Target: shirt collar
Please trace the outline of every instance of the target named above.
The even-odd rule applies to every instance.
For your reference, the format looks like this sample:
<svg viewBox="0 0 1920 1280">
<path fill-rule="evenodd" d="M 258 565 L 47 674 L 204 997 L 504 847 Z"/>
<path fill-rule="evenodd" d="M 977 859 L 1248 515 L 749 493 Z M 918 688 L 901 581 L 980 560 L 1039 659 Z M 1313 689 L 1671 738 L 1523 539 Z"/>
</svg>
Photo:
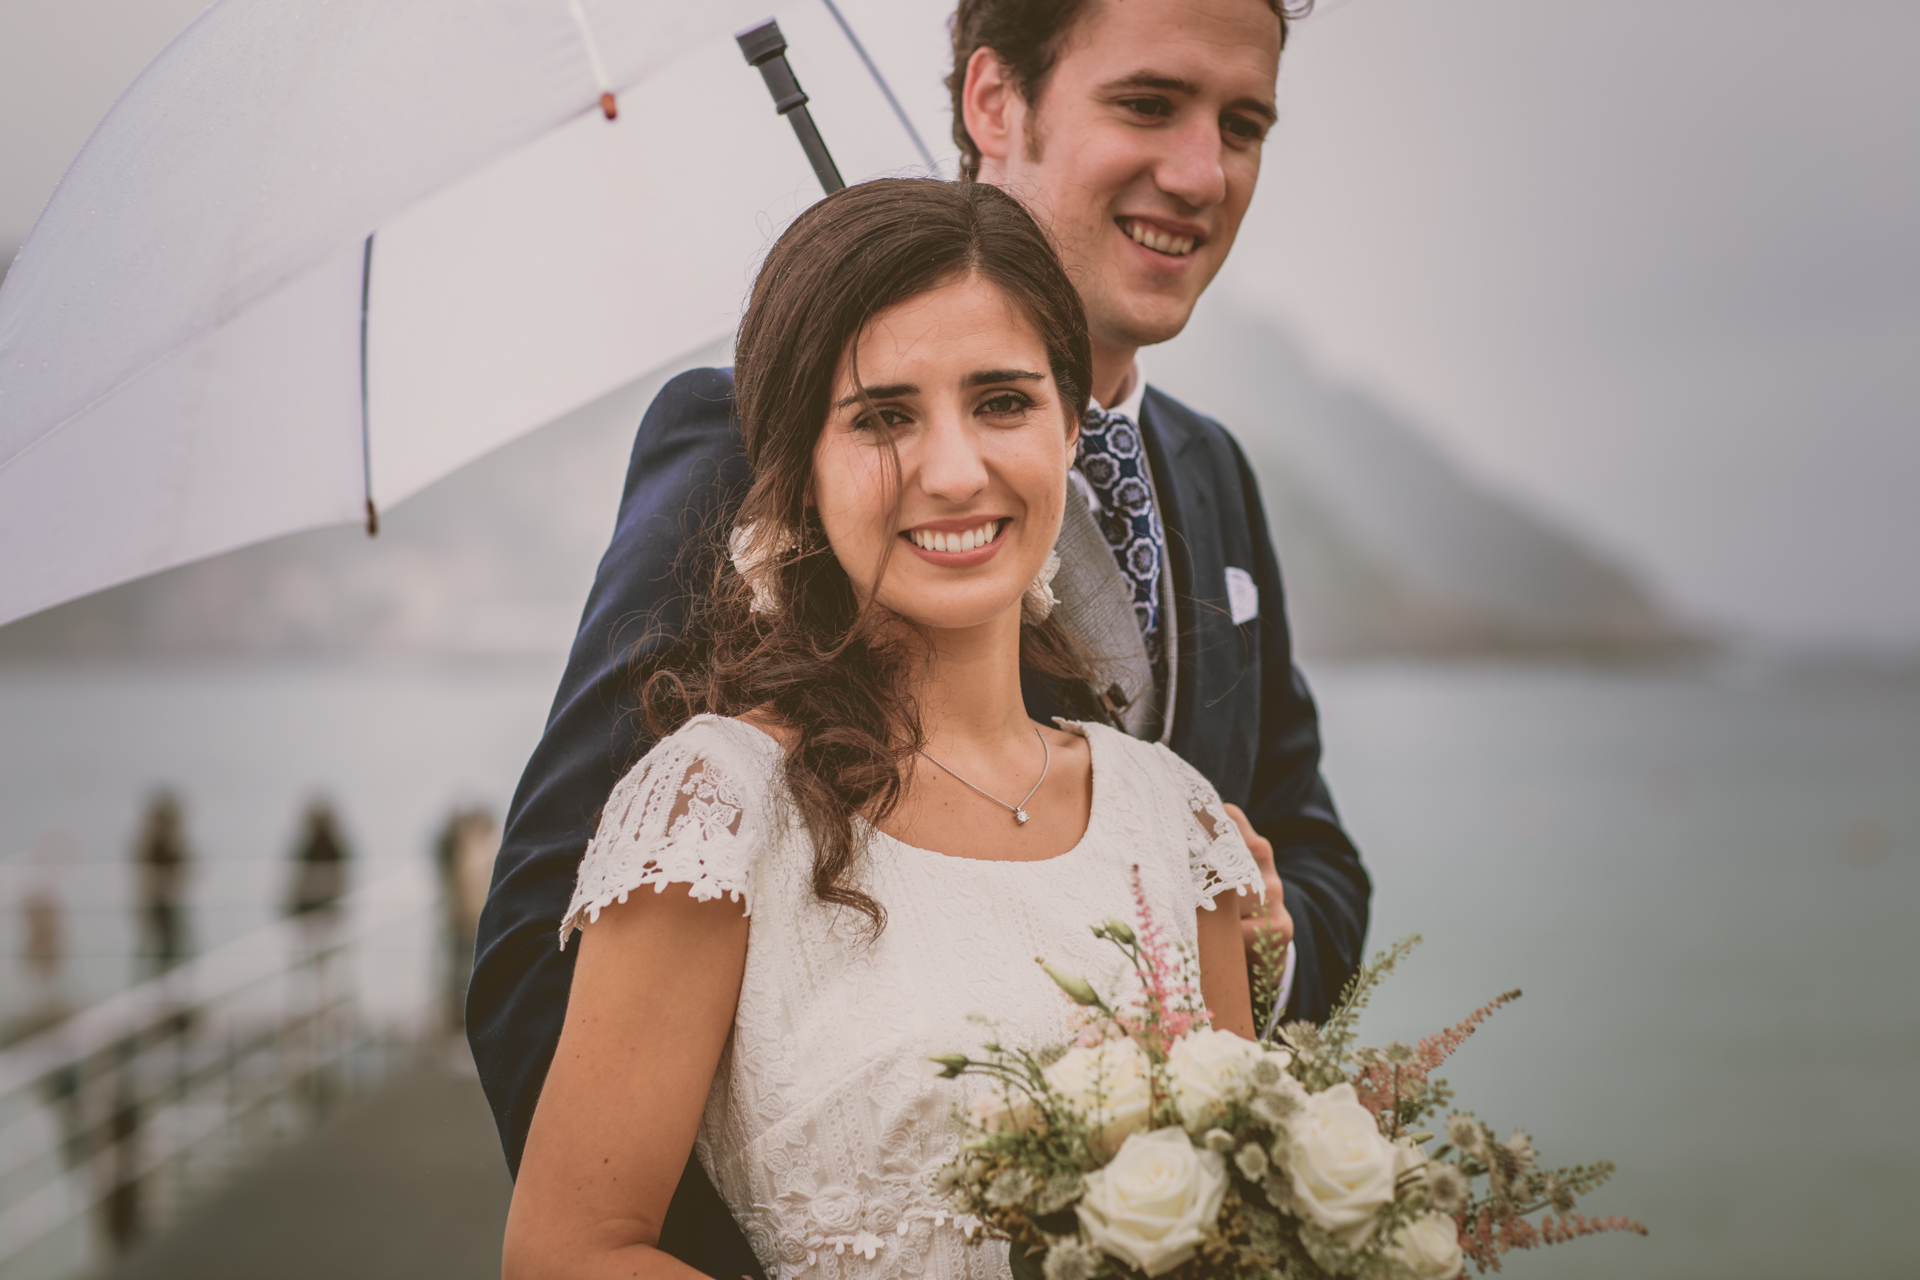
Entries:
<svg viewBox="0 0 1920 1280">
<path fill-rule="evenodd" d="M 1137 355 L 1132 368 L 1131 388 L 1127 396 L 1121 403 L 1109 410 L 1101 406 L 1104 411 L 1120 413 L 1137 426 L 1140 424 L 1140 416 L 1146 384 L 1140 360 Z M 1091 403 L 1099 404 L 1096 400 Z"/>
</svg>

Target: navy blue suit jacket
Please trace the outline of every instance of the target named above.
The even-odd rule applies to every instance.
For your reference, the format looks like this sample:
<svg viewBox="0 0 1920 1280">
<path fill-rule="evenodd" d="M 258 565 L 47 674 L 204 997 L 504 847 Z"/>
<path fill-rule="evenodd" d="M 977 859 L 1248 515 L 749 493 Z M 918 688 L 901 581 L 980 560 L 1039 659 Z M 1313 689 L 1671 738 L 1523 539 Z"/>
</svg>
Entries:
<svg viewBox="0 0 1920 1280">
<path fill-rule="evenodd" d="M 556 934 L 598 814 L 616 781 L 653 744 L 635 713 L 628 675 L 637 647 L 650 651 L 685 624 L 685 586 L 674 577 L 681 545 L 736 503 L 750 476 L 733 410 L 731 371 L 705 368 L 677 376 L 656 396 L 637 433 L 615 534 L 598 571 L 547 727 L 514 796 L 479 931 L 467 1013 L 468 1036 L 511 1166 L 515 1171 L 562 1024 L 576 950 L 559 951 Z M 1141 415 L 1172 560 L 1177 598 L 1178 666 L 1171 748 L 1191 763 L 1270 840 L 1296 930 L 1297 964 L 1288 1017 L 1321 1020 L 1359 962 L 1368 918 L 1370 883 L 1321 779 L 1317 711 L 1292 658 L 1280 572 L 1253 474 L 1236 441 L 1219 425 L 1149 387 Z M 691 1161 L 669 1212 L 661 1246 L 712 1276 L 757 1275 L 751 1252 L 696 1162 Z M 1227 605 L 1226 567 L 1247 570 L 1259 590 L 1259 616 L 1235 625 Z M 1029 710 L 1043 721 L 1056 712 L 1045 686 L 1028 686 Z"/>
</svg>

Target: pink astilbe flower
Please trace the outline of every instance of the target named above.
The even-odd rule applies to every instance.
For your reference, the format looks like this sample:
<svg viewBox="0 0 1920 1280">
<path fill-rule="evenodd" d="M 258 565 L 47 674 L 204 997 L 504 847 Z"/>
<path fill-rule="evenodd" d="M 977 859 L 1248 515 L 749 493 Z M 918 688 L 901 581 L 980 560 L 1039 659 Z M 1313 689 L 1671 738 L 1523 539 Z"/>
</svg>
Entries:
<svg viewBox="0 0 1920 1280">
<path fill-rule="evenodd" d="M 1464 1254 L 1475 1263 L 1477 1271 L 1483 1274 L 1488 1271 L 1500 1272 L 1502 1268 L 1499 1258 L 1500 1250 L 1494 1235 L 1494 1218 L 1490 1210 L 1483 1210 L 1461 1222 L 1459 1228 L 1461 1246 Z"/>
<path fill-rule="evenodd" d="M 1555 1218 L 1549 1215 L 1540 1225 L 1542 1244 L 1563 1243 L 1580 1237 L 1609 1232 L 1628 1232 L 1644 1236 L 1649 1234 L 1648 1227 L 1636 1221 L 1617 1215 L 1600 1218 L 1591 1218 L 1582 1214 L 1570 1214 Z"/>
<path fill-rule="evenodd" d="M 1522 993 L 1518 988 L 1502 994 L 1473 1012 L 1464 1020 L 1436 1036 L 1422 1039 L 1416 1049 L 1417 1060 L 1423 1073 L 1436 1069 L 1473 1033 L 1477 1026 L 1504 1005 L 1518 999 Z"/>
<path fill-rule="evenodd" d="M 1473 1261 L 1479 1273 L 1502 1271 L 1500 1255 L 1510 1251 L 1531 1249 L 1567 1242 L 1577 1238 L 1609 1232 L 1629 1232 L 1646 1237 L 1648 1229 L 1639 1222 L 1619 1216 L 1593 1218 L 1580 1214 L 1545 1217 L 1537 1226 L 1523 1217 L 1514 1216 L 1499 1220 L 1492 1209 L 1484 1209 L 1459 1223 L 1462 1252 Z"/>
<path fill-rule="evenodd" d="M 1131 869 L 1130 880 L 1138 923 L 1135 965 L 1142 979 L 1144 1011 L 1137 1025 L 1124 1027 L 1156 1058 L 1163 1056 L 1168 1046 L 1209 1020 L 1209 1013 L 1193 983 L 1193 972 L 1155 919 L 1149 907 L 1138 865 Z"/>
<path fill-rule="evenodd" d="M 1435 1036 L 1423 1038 L 1412 1052 L 1411 1062 L 1376 1061 L 1364 1068 L 1352 1081 L 1360 1102 L 1371 1114 L 1380 1115 L 1392 1111 L 1412 1081 L 1425 1082 L 1473 1033 L 1478 1026 L 1504 1005 L 1520 997 L 1522 991 L 1515 989 L 1504 993 L 1474 1011 L 1465 1019 Z"/>
</svg>

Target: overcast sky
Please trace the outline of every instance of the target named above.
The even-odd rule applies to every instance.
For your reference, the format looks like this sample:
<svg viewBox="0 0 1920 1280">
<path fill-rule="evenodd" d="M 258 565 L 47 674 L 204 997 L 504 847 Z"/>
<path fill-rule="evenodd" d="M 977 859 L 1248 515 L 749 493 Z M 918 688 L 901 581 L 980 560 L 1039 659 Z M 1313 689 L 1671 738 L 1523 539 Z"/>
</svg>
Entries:
<svg viewBox="0 0 1920 1280">
<path fill-rule="evenodd" d="M 1920 135 L 1920 5 L 1908 0 L 1689 0 L 1607 5 L 1536 0 L 1342 0 L 1301 25 L 1282 71 L 1282 123 L 1268 149 L 1261 189 L 1221 286 L 1285 319 L 1328 369 L 1378 392 L 1432 430 L 1469 468 L 1621 556 L 1689 614 L 1779 642 L 1920 646 Z M 0 7 L 0 246 L 20 242 L 69 159 L 121 87 L 204 5 L 198 0 L 6 0 Z M 928 132 L 945 137 L 938 73 L 944 35 L 882 0 L 847 0 L 883 62 L 918 82 L 898 85 Z"/>
<path fill-rule="evenodd" d="M 1303 24 L 1282 75 L 1283 128 L 1266 161 L 1257 210 L 1236 251 L 1232 288 L 1280 308 L 1326 362 L 1385 392 L 1444 436 L 1474 466 L 1623 554 L 1687 608 L 1780 638 L 1920 643 L 1920 73 L 1920 5 L 1907 0 L 1686 0 L 1606 4 L 1512 0 L 1350 0 Z"/>
</svg>

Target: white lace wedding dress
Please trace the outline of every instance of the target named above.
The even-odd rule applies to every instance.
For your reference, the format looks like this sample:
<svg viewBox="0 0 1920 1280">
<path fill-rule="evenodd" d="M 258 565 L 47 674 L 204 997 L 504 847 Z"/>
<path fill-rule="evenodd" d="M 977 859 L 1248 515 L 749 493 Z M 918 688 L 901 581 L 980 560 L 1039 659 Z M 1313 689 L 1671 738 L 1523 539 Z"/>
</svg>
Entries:
<svg viewBox="0 0 1920 1280">
<path fill-rule="evenodd" d="M 698 1154 L 772 1280 L 868 1280 L 905 1275 L 937 1280 L 1005 1280 L 1009 1273 L 1005 1244 L 975 1241 L 930 1187 L 931 1176 L 959 1149 L 953 1111 L 980 1094 L 976 1079 L 939 1080 L 929 1054 L 977 1051 L 988 1040 L 1037 1048 L 1069 1038 L 1071 1004 L 1034 962 L 1039 955 L 1112 991 L 1121 981 L 1125 958 L 1089 930 L 1110 917 L 1135 918 L 1129 872 L 1137 864 L 1147 904 L 1168 932 L 1190 946 L 1196 941 L 1195 909 L 1224 891 L 1259 892 L 1258 869 L 1210 784 L 1171 752 L 1098 725 L 1065 725 L 1087 736 L 1093 763 L 1093 816 L 1082 840 L 1065 854 L 1041 862 L 996 862 L 937 855 L 875 832 L 858 881 L 886 909 L 886 930 L 869 944 L 859 915 L 819 903 L 811 887 L 811 841 L 783 797 L 780 745 L 742 721 L 702 715 L 659 743 L 614 789 L 583 861 L 561 939 L 634 890 L 684 883 L 702 901 L 729 894 L 750 913 L 748 955 L 735 1020 L 699 1130 Z"/>
</svg>

